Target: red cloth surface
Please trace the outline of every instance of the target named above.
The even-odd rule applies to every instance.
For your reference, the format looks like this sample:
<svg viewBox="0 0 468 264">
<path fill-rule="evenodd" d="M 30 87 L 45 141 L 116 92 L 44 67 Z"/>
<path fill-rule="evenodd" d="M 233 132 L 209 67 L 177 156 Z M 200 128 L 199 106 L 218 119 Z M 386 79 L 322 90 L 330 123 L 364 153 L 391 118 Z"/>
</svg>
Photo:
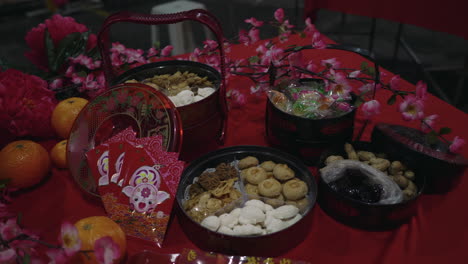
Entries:
<svg viewBox="0 0 468 264">
<path fill-rule="evenodd" d="M 459 186 L 450 193 L 443 195 L 423 195 L 419 201 L 417 215 L 407 223 L 396 229 L 382 232 L 371 232 L 351 228 L 336 221 L 324 213 L 317 203 L 313 209 L 310 223 L 311 229 L 306 238 L 300 245 L 290 250 L 285 256 L 293 259 L 310 261 L 314 263 L 441 263 L 468 263 L 468 212 L 465 208 L 468 201 L 468 181 L 466 172 Z M 59 170 L 54 168 L 49 178 L 41 185 L 14 198 L 13 205 L 14 212 L 22 212 L 24 227 L 40 234 L 43 240 L 51 242 L 57 241 L 61 223 L 65 220 L 73 222 L 85 217 L 106 214 L 100 200 L 86 194 L 74 181 L 67 170 Z M 229 87 L 239 89 L 248 95 L 248 103 L 243 107 L 230 110 L 226 146 L 249 144 L 267 146 L 264 129 L 266 95 L 258 97 L 249 94 L 249 87 L 253 84 L 246 78 L 236 77 L 229 80 Z M 128 238 L 128 251 L 129 257 L 145 249 L 161 253 L 179 253 L 184 248 L 198 248 L 186 236 L 181 229 L 177 216 L 173 216 L 163 248 L 132 238 Z M 429 94 L 426 106 L 426 114 L 440 114 L 440 126 L 449 126 L 454 130 L 447 138 L 452 139 L 456 134 L 467 138 L 468 132 L 468 115 Z M 330 50 L 314 50 L 307 53 L 306 57 L 311 58 L 318 62 L 322 59 L 335 57 L 341 61 L 344 67 L 358 67 L 364 59 L 360 56 L 345 52 Z M 394 106 L 388 106 L 383 103 L 382 112 L 377 121 L 413 126 L 419 125 L 404 122 Z M 243 46 L 234 46 L 229 56 L 243 58 L 253 54 L 255 49 L 248 49 Z M 362 115 L 358 113 L 355 123 L 356 132 L 363 123 Z M 381 90 L 376 96 L 385 102 L 389 95 Z M 369 138 L 372 126 L 376 121 L 372 121 L 365 133 L 365 138 Z M 57 140 L 43 143 L 50 149 Z M 393 75 L 389 72 L 382 70 L 388 79 Z M 468 147 L 464 147 L 463 155 L 468 157 Z M 404 82 L 406 88 L 415 88 L 412 84 Z M 291 43 L 303 41 L 293 37 Z"/>
<path fill-rule="evenodd" d="M 444 32 L 462 37 L 468 40 L 468 29 L 466 26 L 468 19 L 466 15 L 466 10 L 468 10 L 468 1 L 453 0 L 443 1 L 432 0 L 428 1 L 418 0 L 409 1 L 405 0 L 381 1 L 363 0 L 345 1 L 347 0 L 306 0 L 304 6 L 304 13 L 306 17 L 310 16 L 315 17 L 314 12 L 320 9 L 326 9 L 351 14 L 375 18 L 380 18 L 405 24 L 415 25 L 439 32 Z"/>
</svg>

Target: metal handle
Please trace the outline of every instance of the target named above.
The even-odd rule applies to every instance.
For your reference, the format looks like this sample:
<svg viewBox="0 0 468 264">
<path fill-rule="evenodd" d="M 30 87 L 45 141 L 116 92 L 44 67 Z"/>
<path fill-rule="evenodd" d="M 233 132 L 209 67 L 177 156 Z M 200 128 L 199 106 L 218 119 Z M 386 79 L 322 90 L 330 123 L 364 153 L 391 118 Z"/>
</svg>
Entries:
<svg viewBox="0 0 468 264">
<path fill-rule="evenodd" d="M 134 13 L 125 11 L 116 13 L 108 17 L 104 22 L 101 30 L 98 35 L 98 46 L 102 58 L 103 68 L 106 79 L 107 85 L 118 75 L 112 66 L 109 51 L 110 46 L 109 39 L 109 30 L 111 25 L 120 22 L 130 22 L 140 24 L 152 25 L 165 24 L 172 24 L 189 20 L 200 22 L 209 28 L 214 34 L 218 43 L 218 47 L 220 55 L 220 71 L 221 76 L 220 93 L 220 98 L 219 102 L 221 107 L 224 122 L 222 126 L 220 136 L 218 140 L 220 144 L 224 143 L 227 124 L 227 113 L 228 109 L 226 99 L 225 70 L 225 55 L 223 47 L 223 34 L 221 25 L 217 18 L 206 10 L 200 9 L 196 9 L 178 13 L 168 14 L 160 14 L 156 15 L 152 14 L 146 14 Z"/>
</svg>

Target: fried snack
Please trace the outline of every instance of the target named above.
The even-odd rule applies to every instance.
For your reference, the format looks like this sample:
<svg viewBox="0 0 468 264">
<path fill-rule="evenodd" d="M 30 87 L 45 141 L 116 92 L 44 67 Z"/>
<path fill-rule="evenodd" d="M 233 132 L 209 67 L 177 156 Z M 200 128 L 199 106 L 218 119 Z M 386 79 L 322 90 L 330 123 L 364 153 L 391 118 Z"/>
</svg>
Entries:
<svg viewBox="0 0 468 264">
<path fill-rule="evenodd" d="M 284 205 L 285 201 L 284 196 L 281 194 L 276 197 L 270 198 L 266 198 L 264 201 L 265 203 L 270 205 L 275 208 L 279 207 L 280 206 Z"/>
<path fill-rule="evenodd" d="M 282 190 L 282 186 L 280 182 L 273 178 L 269 178 L 271 179 L 266 179 L 259 183 L 258 186 L 258 191 L 260 195 L 271 198 L 277 196 L 282 193 L 281 192 Z"/>
<path fill-rule="evenodd" d="M 389 160 L 380 158 L 373 158 L 369 160 L 370 162 L 370 166 L 374 167 L 374 168 L 379 170 L 381 171 L 385 171 L 389 168 L 391 163 L 390 162 Z"/>
<path fill-rule="evenodd" d="M 244 169 L 240 171 L 240 177 L 242 180 L 246 180 L 246 175 L 247 169 Z"/>
<path fill-rule="evenodd" d="M 192 198 L 204 192 L 206 192 L 205 191 L 202 186 L 197 183 L 193 183 L 195 184 L 191 184 L 189 188 L 189 194 L 190 198 Z"/>
<path fill-rule="evenodd" d="M 284 196 L 287 200 L 298 200 L 304 198 L 308 191 L 308 188 L 306 183 L 305 182 L 298 179 L 293 179 L 283 184 L 283 188 L 282 192 Z"/>
<path fill-rule="evenodd" d="M 412 171 L 407 170 L 407 171 L 404 172 L 403 176 L 410 180 L 414 181 L 415 179 L 415 173 Z"/>
<path fill-rule="evenodd" d="M 274 178 L 274 176 L 273 172 L 267 172 L 266 176 L 267 174 L 267 179 L 272 178 Z"/>
<path fill-rule="evenodd" d="M 227 180 L 233 178 L 237 178 L 238 173 L 236 169 L 232 165 L 224 163 L 220 163 L 216 168 L 215 174 L 216 174 L 221 181 Z"/>
<path fill-rule="evenodd" d="M 392 175 L 398 175 L 403 170 L 403 166 L 401 162 L 399 161 L 393 161 L 392 163 L 391 161 L 390 167 L 388 169 L 389 174 Z"/>
<path fill-rule="evenodd" d="M 281 181 L 285 181 L 291 179 L 295 177 L 295 174 L 293 170 L 289 168 L 286 164 L 277 164 L 274 168 L 273 173 L 275 178 Z"/>
<path fill-rule="evenodd" d="M 240 160 L 238 164 L 239 169 L 243 170 L 244 169 L 256 166 L 259 164 L 259 160 L 255 157 L 251 156 L 249 156 Z"/>
<path fill-rule="evenodd" d="M 202 78 L 196 74 L 187 72 L 182 73 L 179 71 L 171 75 L 169 74 L 160 75 L 156 75 L 151 78 L 143 79 L 142 83 L 149 85 L 157 90 L 163 91 L 166 95 L 171 96 L 177 95 L 180 91 L 187 90 L 192 88 L 213 87 L 213 84 L 209 81 L 208 81 L 206 76 Z M 132 80 L 131 80 L 125 82 L 136 82 L 138 81 Z"/>
<path fill-rule="evenodd" d="M 393 176 L 392 178 L 398 185 L 402 190 L 406 189 L 408 186 L 410 181 L 408 179 L 401 175 L 396 175 L 398 176 Z"/>
<path fill-rule="evenodd" d="M 250 184 L 258 185 L 259 183 L 267 178 L 267 176 L 266 172 L 263 168 L 259 167 L 251 167 L 246 170 L 246 178 L 247 182 L 252 183 Z"/>
<path fill-rule="evenodd" d="M 272 161 L 265 161 L 260 164 L 260 168 L 261 167 L 267 172 L 272 172 L 274 168 L 276 165 L 277 164 Z"/>
<path fill-rule="evenodd" d="M 214 212 L 222 208 L 223 204 L 224 203 L 220 200 L 215 198 L 209 198 L 207 201 L 206 206 L 207 210 L 211 212 Z"/>
<path fill-rule="evenodd" d="M 249 196 L 253 196 L 255 197 L 259 195 L 259 191 L 257 185 L 252 185 L 254 184 L 247 183 L 245 186 L 245 191 Z"/>
<path fill-rule="evenodd" d="M 330 155 L 332 156 L 327 157 L 325 161 L 325 164 L 328 165 L 333 162 L 336 161 L 345 159 L 341 156 L 337 155 Z"/>
<path fill-rule="evenodd" d="M 357 153 L 359 160 L 364 161 L 368 161 L 372 159 L 373 158 L 375 158 L 375 154 L 371 152 L 367 151 L 358 151 Z"/>
<path fill-rule="evenodd" d="M 199 176 L 198 181 L 198 183 L 206 190 L 212 190 L 218 187 L 219 186 L 221 181 L 220 180 L 215 173 L 211 172 L 204 172 Z"/>
<path fill-rule="evenodd" d="M 355 160 L 359 160 L 358 156 L 355 150 L 351 144 L 347 143 L 346 142 L 344 147 L 348 157 L 348 159 Z"/>
<path fill-rule="evenodd" d="M 236 179 L 228 179 L 230 180 L 223 181 L 222 180 L 216 189 L 210 190 L 211 194 L 216 197 L 220 197 L 226 194 L 229 194 L 233 189 L 234 181 L 235 183 Z"/>
</svg>

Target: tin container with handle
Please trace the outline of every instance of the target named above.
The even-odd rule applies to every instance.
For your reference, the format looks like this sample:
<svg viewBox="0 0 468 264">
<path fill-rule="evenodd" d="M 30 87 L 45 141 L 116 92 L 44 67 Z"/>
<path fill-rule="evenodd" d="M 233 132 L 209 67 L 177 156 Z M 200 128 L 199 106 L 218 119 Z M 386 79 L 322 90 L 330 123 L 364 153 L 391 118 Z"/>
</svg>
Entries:
<svg viewBox="0 0 468 264">
<path fill-rule="evenodd" d="M 126 12 L 115 13 L 106 19 L 98 36 L 98 46 L 102 57 L 107 86 L 111 89 L 115 85 L 131 79 L 140 80 L 162 74 L 170 74 L 187 71 L 195 73 L 201 77 L 206 77 L 214 84 L 215 92 L 209 96 L 197 102 L 176 108 L 182 120 L 183 132 L 183 143 L 180 155 L 182 160 L 189 161 L 204 153 L 215 149 L 224 143 L 227 123 L 227 111 L 225 77 L 225 54 L 223 48 L 223 35 L 221 26 L 218 20 L 210 12 L 200 9 L 195 9 L 178 13 L 157 15 Z M 149 25 L 170 24 L 178 23 L 186 20 L 190 20 L 205 24 L 214 34 L 218 45 L 220 60 L 220 72 L 205 64 L 190 61 L 176 60 L 149 63 L 136 67 L 125 72 L 120 72 L 112 66 L 109 50 L 110 46 L 109 31 L 113 24 L 124 22 Z"/>
</svg>

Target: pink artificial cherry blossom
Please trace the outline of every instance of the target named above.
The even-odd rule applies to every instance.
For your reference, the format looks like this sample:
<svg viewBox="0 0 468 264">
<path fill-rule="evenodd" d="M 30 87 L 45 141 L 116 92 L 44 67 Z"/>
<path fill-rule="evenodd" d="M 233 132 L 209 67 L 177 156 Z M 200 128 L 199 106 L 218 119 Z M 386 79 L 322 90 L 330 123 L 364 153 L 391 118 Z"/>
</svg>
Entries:
<svg viewBox="0 0 468 264">
<path fill-rule="evenodd" d="M 17 254 L 15 250 L 11 248 L 7 248 L 9 249 L 5 249 L 1 251 L 0 252 L 0 263 L 10 263 L 16 258 Z"/>
<path fill-rule="evenodd" d="M 250 44 L 251 44 L 255 43 L 260 40 L 260 35 L 259 37 L 260 32 L 259 29 L 255 28 L 253 28 L 249 30 L 248 35 L 250 39 Z"/>
<path fill-rule="evenodd" d="M 218 47 L 218 43 L 216 41 L 212 40 L 206 40 L 202 43 L 204 43 L 204 49 L 208 49 L 209 51 L 213 51 L 217 49 Z"/>
<path fill-rule="evenodd" d="M 234 89 L 230 91 L 230 98 L 232 99 L 231 103 L 231 107 L 234 108 L 239 108 L 246 104 L 246 102 L 247 100 L 245 95 L 238 90 L 236 89 Z"/>
<path fill-rule="evenodd" d="M 421 130 L 426 133 L 431 131 L 434 127 L 435 121 L 439 116 L 436 114 L 432 115 L 431 115 L 424 118 L 423 119 L 421 123 Z"/>
<path fill-rule="evenodd" d="M 338 109 L 344 112 L 349 112 L 352 108 L 352 107 L 349 103 L 343 102 L 338 102 L 340 103 L 336 103 L 338 104 L 336 105 Z"/>
<path fill-rule="evenodd" d="M 460 153 L 462 148 L 465 143 L 465 140 L 460 138 L 461 137 L 456 136 L 455 137 L 449 147 L 450 152 L 455 153 Z"/>
<path fill-rule="evenodd" d="M 71 256 L 80 250 L 81 246 L 81 241 L 79 237 L 77 228 L 75 226 L 68 222 L 64 222 L 61 227 L 61 231 L 60 233 L 59 240 L 62 245 L 66 255 Z"/>
<path fill-rule="evenodd" d="M 240 43 L 245 44 L 243 45 L 248 46 L 250 43 L 250 39 L 246 30 L 242 29 L 240 31 L 239 29 L 239 34 L 238 38 Z"/>
<path fill-rule="evenodd" d="M 161 52 L 161 56 L 165 57 L 170 56 L 171 53 L 173 49 L 173 46 L 172 45 L 168 45 L 162 49 Z"/>
<path fill-rule="evenodd" d="M 148 57 L 153 57 L 158 55 L 159 54 L 159 50 L 154 47 L 150 47 L 152 48 L 148 49 L 147 54 Z"/>
<path fill-rule="evenodd" d="M 70 57 L 69 59 L 72 63 L 81 65 L 91 70 L 95 69 L 95 65 L 91 57 L 81 54 L 76 57 Z"/>
<path fill-rule="evenodd" d="M 260 27 L 265 23 L 262 21 L 260 21 L 256 19 L 253 17 L 251 18 L 243 20 L 245 21 L 243 22 L 251 24 L 254 27 Z"/>
<path fill-rule="evenodd" d="M 128 63 L 135 63 L 133 62 L 145 63 L 146 61 L 146 60 L 143 55 L 144 53 L 144 51 L 140 49 L 136 49 L 126 48 L 123 53 L 127 58 L 126 61 Z"/>
<path fill-rule="evenodd" d="M 312 23 L 310 18 L 307 18 L 305 21 L 306 28 L 304 29 L 304 33 L 305 33 L 307 37 L 312 37 L 317 31 L 316 27 Z"/>
<path fill-rule="evenodd" d="M 362 105 L 362 110 L 365 118 L 369 119 L 370 118 L 380 113 L 380 103 L 376 100 L 372 100 L 367 102 Z"/>
<path fill-rule="evenodd" d="M 312 60 L 310 60 L 307 64 L 306 68 L 308 71 L 315 72 L 317 69 L 318 68 L 317 65 L 314 64 Z"/>
<path fill-rule="evenodd" d="M 416 85 L 416 96 L 418 99 L 425 100 L 427 95 L 427 86 L 423 81 L 419 81 Z"/>
<path fill-rule="evenodd" d="M 261 59 L 261 64 L 264 65 L 268 65 L 271 63 L 275 65 L 279 65 L 280 64 L 280 60 L 282 57 L 284 53 L 284 51 L 282 48 L 278 48 L 274 45 L 272 45 L 265 53 L 263 57 Z"/>
<path fill-rule="evenodd" d="M 62 87 L 63 87 L 63 79 L 59 78 L 58 78 L 56 79 L 55 79 L 51 82 L 49 84 L 49 89 L 54 90 L 58 89 Z"/>
<path fill-rule="evenodd" d="M 113 239 L 109 236 L 105 236 L 95 241 L 94 247 L 94 251 L 96 258 L 99 262 L 100 263 L 106 264 L 110 264 L 114 263 L 115 260 L 119 258 L 121 254 L 120 251 L 119 245 L 113 241 Z"/>
<path fill-rule="evenodd" d="M 323 40 L 320 33 L 319 32 L 315 32 L 312 36 L 312 46 L 316 49 L 325 49 L 327 45 L 326 44 Z"/>
<path fill-rule="evenodd" d="M 335 69 L 339 68 L 341 64 L 336 58 L 329 58 L 331 59 L 323 60 L 322 59 L 321 64 L 326 67 L 330 68 Z"/>
<path fill-rule="evenodd" d="M 274 13 L 274 17 L 279 23 L 283 23 L 284 17 L 285 17 L 283 8 L 281 8 L 277 9 Z"/>
<path fill-rule="evenodd" d="M 355 78 L 362 72 L 359 70 L 355 70 L 357 71 L 354 71 L 350 73 L 349 73 L 348 77 L 351 78 Z"/>
<path fill-rule="evenodd" d="M 390 89 L 394 91 L 399 90 L 400 90 L 401 84 L 401 79 L 399 75 L 396 75 L 392 77 L 390 81 Z"/>
<path fill-rule="evenodd" d="M 424 105 L 423 101 L 416 97 L 412 95 L 408 95 L 400 105 L 399 110 L 402 114 L 404 120 L 407 121 L 412 121 L 422 119 L 424 115 L 423 108 L 424 110 Z"/>
</svg>

